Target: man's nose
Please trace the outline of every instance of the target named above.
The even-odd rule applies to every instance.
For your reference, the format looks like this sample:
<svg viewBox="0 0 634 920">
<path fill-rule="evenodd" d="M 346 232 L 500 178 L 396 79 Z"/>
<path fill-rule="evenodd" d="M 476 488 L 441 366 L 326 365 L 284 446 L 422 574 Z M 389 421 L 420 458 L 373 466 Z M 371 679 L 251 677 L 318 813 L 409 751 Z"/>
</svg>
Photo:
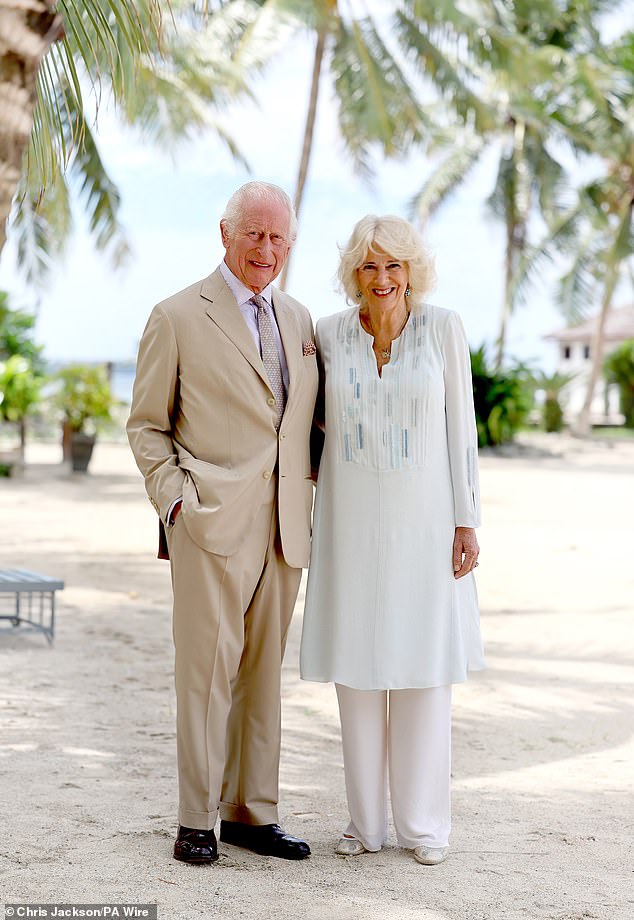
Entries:
<svg viewBox="0 0 634 920">
<path fill-rule="evenodd" d="M 257 248 L 262 256 L 267 257 L 271 257 L 273 250 L 273 246 L 271 241 L 268 237 L 264 237 L 259 243 Z"/>
</svg>

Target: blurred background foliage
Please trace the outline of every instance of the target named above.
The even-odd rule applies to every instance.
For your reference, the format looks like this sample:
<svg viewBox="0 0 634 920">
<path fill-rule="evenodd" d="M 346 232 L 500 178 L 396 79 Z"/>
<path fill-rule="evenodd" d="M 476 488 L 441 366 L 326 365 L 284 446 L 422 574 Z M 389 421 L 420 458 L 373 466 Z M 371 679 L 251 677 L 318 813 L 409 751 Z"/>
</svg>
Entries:
<svg viewBox="0 0 634 920">
<path fill-rule="evenodd" d="M 618 385 L 620 397 L 620 410 L 625 418 L 625 426 L 634 430 L 634 338 L 624 343 L 607 357 L 605 367 L 608 379 Z"/>
<path fill-rule="evenodd" d="M 498 165 L 486 207 L 504 228 L 503 293 L 495 355 L 490 359 L 482 347 L 473 353 L 481 443 L 503 443 L 527 419 L 536 382 L 506 355 L 506 334 L 517 304 L 530 308 L 531 292 L 545 265 L 561 267 L 557 298 L 563 317 L 574 322 L 600 307 L 585 403 L 574 427 L 579 435 L 590 432 L 590 405 L 603 364 L 605 323 L 620 279 L 631 278 L 634 268 L 634 35 L 625 2 L 617 0 L 472 0 L 468 5 L 440 0 L 389 0 L 363 3 L 320 0 L 63 0 L 33 0 L 29 9 L 0 0 L 0 33 L 4 49 L 0 83 L 0 204 L 1 246 L 8 218 L 24 272 L 33 284 L 45 284 L 50 264 L 61 258 L 78 213 L 84 213 L 96 247 L 116 266 L 124 263 L 129 251 L 119 191 L 100 154 L 98 127 L 100 110 L 113 103 L 120 119 L 150 143 L 172 150 L 200 132 L 215 132 L 236 159 L 245 162 L 224 116 L 228 105 L 239 98 L 257 103 L 258 92 L 266 92 L 266 70 L 301 35 L 311 37 L 313 50 L 301 154 L 296 173 L 295 207 L 302 218 L 317 114 L 325 99 L 336 107 L 338 130 L 353 166 L 370 182 L 378 158 L 399 159 L 417 149 L 435 165 L 422 187 L 412 186 L 410 218 L 424 223 L 460 189 L 484 154 L 495 149 Z M 558 409 L 563 382 L 541 379 L 551 428 L 561 425 Z M 622 29 L 608 41 L 603 38 L 603 23 L 621 12 Z M 0 310 L 0 323 L 10 341 L 7 323 L 24 321 Z M 38 374 L 38 355 L 16 349 Z"/>
</svg>

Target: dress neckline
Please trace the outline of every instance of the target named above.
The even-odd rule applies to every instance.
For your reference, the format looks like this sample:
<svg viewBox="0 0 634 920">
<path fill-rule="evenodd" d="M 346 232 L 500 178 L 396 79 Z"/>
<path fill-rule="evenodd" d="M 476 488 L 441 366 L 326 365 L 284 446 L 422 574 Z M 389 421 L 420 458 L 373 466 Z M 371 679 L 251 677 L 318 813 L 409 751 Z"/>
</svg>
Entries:
<svg viewBox="0 0 634 920">
<path fill-rule="evenodd" d="M 397 360 L 401 342 L 405 334 L 411 327 L 411 322 L 412 316 L 420 314 L 423 305 L 411 307 L 407 319 L 398 336 L 392 340 L 392 349 L 390 359 L 379 371 L 372 345 L 374 338 L 364 327 L 360 318 L 360 305 L 354 308 L 354 313 L 356 324 L 366 339 L 367 350 L 376 375 L 379 381 L 383 380 L 383 371 L 394 364 Z"/>
</svg>

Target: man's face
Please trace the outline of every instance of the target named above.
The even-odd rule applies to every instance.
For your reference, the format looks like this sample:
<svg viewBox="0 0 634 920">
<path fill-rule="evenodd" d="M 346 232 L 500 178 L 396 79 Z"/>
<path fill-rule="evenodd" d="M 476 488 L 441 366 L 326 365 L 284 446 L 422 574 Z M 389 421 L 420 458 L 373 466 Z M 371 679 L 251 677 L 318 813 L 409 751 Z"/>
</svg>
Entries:
<svg viewBox="0 0 634 920">
<path fill-rule="evenodd" d="M 286 206 L 274 200 L 266 200 L 246 205 L 237 223 L 234 234 L 231 235 L 225 223 L 221 222 L 222 241 L 226 251 L 225 262 L 234 275 L 255 293 L 260 293 L 282 270 L 290 250 L 289 216 Z"/>
</svg>

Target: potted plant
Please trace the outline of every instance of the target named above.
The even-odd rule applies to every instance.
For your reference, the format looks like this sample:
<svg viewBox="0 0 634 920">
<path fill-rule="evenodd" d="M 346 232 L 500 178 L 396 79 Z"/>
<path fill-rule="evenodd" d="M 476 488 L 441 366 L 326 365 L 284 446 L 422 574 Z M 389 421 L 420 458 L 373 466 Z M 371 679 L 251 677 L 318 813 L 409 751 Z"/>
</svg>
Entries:
<svg viewBox="0 0 634 920">
<path fill-rule="evenodd" d="M 63 413 L 64 438 L 64 459 L 70 459 L 73 471 L 86 472 L 95 443 L 98 422 L 110 421 L 114 400 L 104 367 L 84 364 L 73 364 L 59 371 L 55 378 L 61 383 L 55 399 L 57 405 Z"/>
</svg>

